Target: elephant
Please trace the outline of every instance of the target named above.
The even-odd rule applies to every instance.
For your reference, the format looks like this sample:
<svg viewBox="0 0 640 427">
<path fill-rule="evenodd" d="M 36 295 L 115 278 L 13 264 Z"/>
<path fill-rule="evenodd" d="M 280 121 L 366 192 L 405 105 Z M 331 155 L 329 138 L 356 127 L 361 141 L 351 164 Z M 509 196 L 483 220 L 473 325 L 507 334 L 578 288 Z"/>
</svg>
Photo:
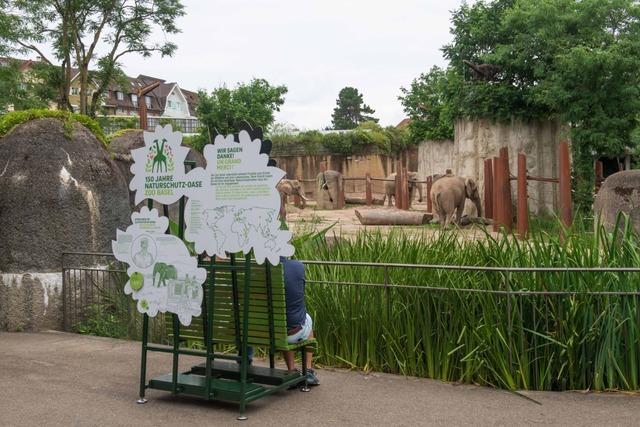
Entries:
<svg viewBox="0 0 640 427">
<path fill-rule="evenodd" d="M 454 213 L 456 214 L 455 223 L 459 225 L 463 212 L 466 199 L 470 199 L 476 207 L 478 216 L 482 217 L 482 207 L 477 183 L 471 178 L 466 178 L 453 175 L 447 175 L 437 180 L 432 187 L 430 196 L 432 201 L 433 209 L 440 219 L 440 223 L 445 227 L 452 221 Z"/>
<path fill-rule="evenodd" d="M 277 184 L 277 188 L 280 194 L 282 207 L 286 205 L 288 196 L 296 195 L 300 197 L 302 201 L 302 208 L 305 209 L 307 200 L 304 195 L 304 191 L 299 180 L 283 179 Z"/>
<path fill-rule="evenodd" d="M 156 286 L 156 276 L 158 276 L 158 282 L 157 286 L 167 287 L 167 280 L 177 280 L 177 270 L 175 266 L 165 263 L 159 262 L 155 264 L 153 271 L 153 286 Z"/>
<path fill-rule="evenodd" d="M 422 184 L 415 182 L 419 180 L 417 172 L 408 172 L 409 184 L 408 182 L 409 192 L 409 204 L 410 206 L 414 195 L 414 192 L 417 188 L 419 195 L 418 202 L 422 202 L 423 197 L 422 188 Z M 385 195 L 383 199 L 383 205 L 385 199 L 388 199 L 388 206 L 392 206 L 392 196 L 395 200 L 395 190 L 396 182 L 395 184 L 396 173 L 391 173 L 386 179 L 394 181 L 385 181 Z"/>
</svg>

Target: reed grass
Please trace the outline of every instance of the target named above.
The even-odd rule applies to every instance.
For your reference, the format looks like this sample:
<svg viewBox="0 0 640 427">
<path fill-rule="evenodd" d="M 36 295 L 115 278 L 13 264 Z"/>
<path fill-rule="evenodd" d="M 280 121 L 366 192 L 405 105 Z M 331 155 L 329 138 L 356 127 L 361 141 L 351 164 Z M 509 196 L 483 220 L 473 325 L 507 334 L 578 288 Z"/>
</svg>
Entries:
<svg viewBox="0 0 640 427">
<path fill-rule="evenodd" d="M 640 273 L 566 272 L 499 272 L 329 266 L 307 265 L 307 307 L 314 318 L 314 329 L 320 344 L 318 362 L 322 364 L 432 378 L 448 381 L 480 384 L 509 389 L 550 390 L 637 390 L 640 382 L 640 296 L 594 295 L 586 292 L 639 291 Z M 585 230 L 566 230 L 564 241 L 544 231 L 537 231 L 525 242 L 506 235 L 470 241 L 462 239 L 455 231 L 411 237 L 401 233 L 362 232 L 350 239 L 337 239 L 329 246 L 321 234 L 306 233 L 295 240 L 297 258 L 308 260 L 362 261 L 378 263 L 396 263 L 512 267 L 640 267 L 640 241 L 628 224 L 621 224 L 612 234 L 597 226 L 596 232 Z M 334 282 L 390 285 L 378 287 L 338 284 Z M 421 288 L 397 288 L 392 285 L 415 285 Z M 562 292 L 558 294 L 531 294 L 550 291 Z M 510 291 L 506 293 L 489 293 L 485 291 Z"/>
</svg>

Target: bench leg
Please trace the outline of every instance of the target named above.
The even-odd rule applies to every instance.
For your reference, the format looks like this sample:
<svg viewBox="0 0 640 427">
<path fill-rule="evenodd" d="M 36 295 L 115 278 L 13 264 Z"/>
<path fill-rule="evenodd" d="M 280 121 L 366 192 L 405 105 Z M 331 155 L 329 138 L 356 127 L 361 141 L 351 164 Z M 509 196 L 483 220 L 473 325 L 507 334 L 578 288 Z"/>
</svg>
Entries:
<svg viewBox="0 0 640 427">
<path fill-rule="evenodd" d="M 244 421 L 248 419 L 248 418 L 245 414 L 246 407 L 246 403 L 243 398 L 243 400 L 240 403 L 240 413 L 238 417 L 237 416 L 237 420 Z"/>
<path fill-rule="evenodd" d="M 309 392 L 310 390 L 309 385 L 308 387 L 307 370 L 307 358 L 308 356 L 306 346 L 302 346 L 301 348 L 302 362 L 302 374 L 304 377 L 304 382 L 303 387 L 299 388 L 301 392 Z"/>
</svg>

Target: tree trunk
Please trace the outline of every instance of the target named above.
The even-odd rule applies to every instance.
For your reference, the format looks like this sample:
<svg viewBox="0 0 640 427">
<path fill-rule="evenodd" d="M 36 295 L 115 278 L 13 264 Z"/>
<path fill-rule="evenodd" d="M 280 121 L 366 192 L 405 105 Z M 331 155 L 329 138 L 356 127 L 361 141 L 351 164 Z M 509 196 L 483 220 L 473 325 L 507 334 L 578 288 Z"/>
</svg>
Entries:
<svg viewBox="0 0 640 427">
<path fill-rule="evenodd" d="M 407 211 L 403 210 L 379 209 L 373 209 L 369 210 L 363 210 L 361 211 L 355 210 L 355 213 L 362 225 L 420 225 L 426 223 L 432 219 L 432 214 L 424 212 Z"/>
</svg>

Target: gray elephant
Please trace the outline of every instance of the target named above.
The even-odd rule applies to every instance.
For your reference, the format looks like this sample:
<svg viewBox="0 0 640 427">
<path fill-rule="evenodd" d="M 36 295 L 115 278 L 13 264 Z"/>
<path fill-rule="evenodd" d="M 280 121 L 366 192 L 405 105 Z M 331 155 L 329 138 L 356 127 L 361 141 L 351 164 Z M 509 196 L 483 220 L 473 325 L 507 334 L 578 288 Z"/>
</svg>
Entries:
<svg viewBox="0 0 640 427">
<path fill-rule="evenodd" d="M 288 196 L 294 196 L 296 195 L 300 197 L 302 201 L 302 208 L 305 209 L 307 200 L 304 195 L 304 191 L 301 184 L 299 180 L 283 179 L 277 184 L 277 188 L 280 194 L 282 207 L 286 205 Z"/>
<path fill-rule="evenodd" d="M 409 191 L 409 204 L 410 206 L 413 199 L 414 193 L 417 188 L 419 195 L 418 202 L 422 202 L 423 195 L 422 190 L 422 184 L 418 183 L 419 180 L 417 172 L 407 172 L 409 181 L 408 183 Z M 388 206 L 392 206 L 392 196 L 395 200 L 395 189 L 396 185 L 395 180 L 397 174 L 392 172 L 386 179 L 394 181 L 385 181 L 385 195 L 383 199 L 383 205 L 386 198 L 388 201 Z"/>
<path fill-rule="evenodd" d="M 470 199 L 477 209 L 477 216 L 482 217 L 482 207 L 477 183 L 472 179 L 452 175 L 448 175 L 440 178 L 433 184 L 430 195 L 432 202 L 434 212 L 438 215 L 441 224 L 445 227 L 453 220 L 453 215 L 456 214 L 454 222 L 459 225 L 462 216 L 466 199 Z"/>
</svg>

